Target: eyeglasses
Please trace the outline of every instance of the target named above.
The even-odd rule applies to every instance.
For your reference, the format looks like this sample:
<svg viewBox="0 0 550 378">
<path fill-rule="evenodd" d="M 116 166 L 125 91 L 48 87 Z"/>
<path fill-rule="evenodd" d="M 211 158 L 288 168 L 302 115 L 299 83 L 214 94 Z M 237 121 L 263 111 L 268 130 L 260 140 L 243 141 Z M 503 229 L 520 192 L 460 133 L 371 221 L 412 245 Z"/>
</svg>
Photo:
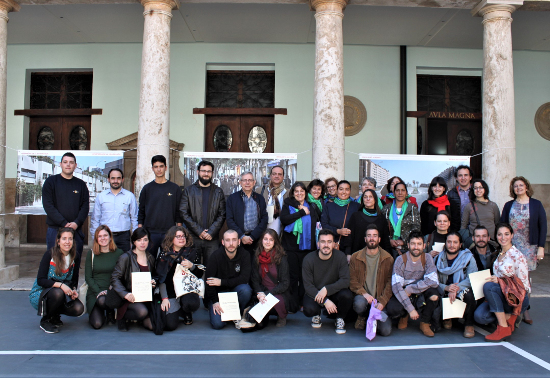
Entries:
<svg viewBox="0 0 550 378">
<path fill-rule="evenodd" d="M 333 186 L 327 186 L 327 189 L 333 189 L 337 187 L 336 185 L 331 185 Z"/>
<path fill-rule="evenodd" d="M 185 239 L 185 236 L 183 235 L 176 235 L 175 238 L 178 239 Z"/>
<path fill-rule="evenodd" d="M 211 174 L 212 172 L 212 170 L 199 170 L 200 173 L 204 173 Z"/>
</svg>

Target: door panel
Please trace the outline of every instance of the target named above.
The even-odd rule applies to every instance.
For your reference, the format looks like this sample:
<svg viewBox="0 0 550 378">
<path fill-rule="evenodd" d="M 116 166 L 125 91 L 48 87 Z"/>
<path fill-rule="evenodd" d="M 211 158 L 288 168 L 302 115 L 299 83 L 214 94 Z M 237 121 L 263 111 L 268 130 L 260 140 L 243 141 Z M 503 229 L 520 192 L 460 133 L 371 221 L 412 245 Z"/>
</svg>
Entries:
<svg viewBox="0 0 550 378">
<path fill-rule="evenodd" d="M 471 156 L 476 155 L 470 159 L 470 166 L 472 169 L 474 174 L 474 178 L 480 178 L 482 175 L 482 155 L 477 155 L 482 152 L 482 121 L 452 121 L 448 123 L 448 155 L 467 155 Z"/>
<path fill-rule="evenodd" d="M 256 126 L 260 126 L 264 132 L 256 133 L 252 141 L 252 145 L 257 146 L 265 146 L 264 152 L 268 153 L 274 151 L 274 116 L 236 115 L 223 116 L 215 115 L 205 115 L 205 152 L 226 151 L 217 149 L 215 145 L 215 139 L 218 139 L 218 148 L 222 145 L 227 144 L 228 132 L 222 129 L 225 126 L 230 130 L 232 142 L 231 147 L 227 152 L 251 152 L 249 145 L 249 136 L 252 129 Z M 265 132 L 265 137 L 262 133 Z"/>
<path fill-rule="evenodd" d="M 231 132 L 231 137 L 232 141 L 230 149 L 224 152 L 241 152 L 240 145 L 240 116 L 229 116 L 207 115 L 205 118 L 205 152 L 216 152 L 217 150 L 214 144 L 214 136 L 217 130 L 222 130 L 220 128 L 224 126 L 228 127 Z M 218 138 L 221 134 L 223 139 L 224 135 L 220 132 L 217 136 Z M 225 134 L 225 138 L 227 138 L 228 134 Z"/>
<path fill-rule="evenodd" d="M 34 150 L 43 149 L 54 150 L 58 150 L 62 149 L 62 117 L 31 117 L 29 127 L 29 149 Z"/>
<path fill-rule="evenodd" d="M 91 128 L 91 116 L 82 116 L 80 117 L 63 117 L 63 124 L 62 129 L 63 133 L 62 150 L 90 150 Z"/>
<path fill-rule="evenodd" d="M 242 152 L 252 152 L 249 143 L 250 132 L 254 127 L 258 126 L 262 128 L 266 135 L 266 144 L 258 137 L 253 139 L 257 139 L 252 141 L 252 145 L 261 146 L 265 145 L 264 153 L 273 153 L 273 134 L 274 115 L 270 116 L 241 116 L 241 146 Z"/>
</svg>

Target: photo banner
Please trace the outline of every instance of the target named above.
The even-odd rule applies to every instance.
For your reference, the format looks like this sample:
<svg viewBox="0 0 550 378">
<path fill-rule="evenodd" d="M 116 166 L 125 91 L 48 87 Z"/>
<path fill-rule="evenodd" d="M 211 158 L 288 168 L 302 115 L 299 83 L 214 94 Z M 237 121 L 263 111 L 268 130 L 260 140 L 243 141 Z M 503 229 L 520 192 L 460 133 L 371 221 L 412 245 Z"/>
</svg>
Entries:
<svg viewBox="0 0 550 378">
<path fill-rule="evenodd" d="M 15 214 L 40 215 L 45 215 L 42 200 L 42 185 L 48 177 L 61 173 L 60 161 L 66 150 L 18 150 L 18 157 L 16 186 Z M 70 151 L 76 156 L 77 167 L 72 175 L 86 182 L 90 195 L 90 213 L 92 212 L 97 194 L 110 187 L 107 178 L 109 170 L 113 168 L 123 169 L 123 151 L 97 150 L 99 151 Z"/>
<path fill-rule="evenodd" d="M 220 152 L 184 152 L 183 156 L 184 162 L 184 183 L 185 187 L 191 185 L 198 180 L 197 165 L 200 161 L 205 160 L 209 161 L 214 164 L 214 168 L 212 180 L 217 186 L 221 187 L 226 196 L 236 192 L 241 189 L 239 181 L 240 175 L 246 172 L 251 172 L 256 180 L 255 191 L 261 193 L 269 183 L 269 175 L 272 167 L 277 166 L 283 167 L 284 171 L 284 183 L 287 190 L 295 183 L 297 175 L 297 153 L 242 153 Z"/>
<path fill-rule="evenodd" d="M 387 194 L 386 186 L 387 182 L 391 177 L 398 176 L 407 184 L 408 192 L 411 196 L 415 197 L 419 207 L 428 198 L 427 191 L 430 183 L 433 178 L 439 176 L 443 178 L 446 182 L 449 190 L 457 185 L 455 177 L 456 168 L 460 165 L 470 165 L 470 156 L 432 155 L 410 155 L 388 154 L 359 154 L 359 184 L 364 177 L 373 177 L 377 182 L 376 192 L 380 197 Z"/>
</svg>

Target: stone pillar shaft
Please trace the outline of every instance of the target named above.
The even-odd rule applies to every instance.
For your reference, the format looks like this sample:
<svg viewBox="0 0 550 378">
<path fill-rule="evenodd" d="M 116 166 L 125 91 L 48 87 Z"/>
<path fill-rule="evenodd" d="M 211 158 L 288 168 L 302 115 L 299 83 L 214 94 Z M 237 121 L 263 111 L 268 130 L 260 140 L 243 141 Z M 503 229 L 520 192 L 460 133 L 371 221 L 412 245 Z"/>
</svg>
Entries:
<svg viewBox="0 0 550 378">
<path fill-rule="evenodd" d="M 135 190 L 135 194 L 139 196 L 142 187 L 154 178 L 151 168 L 151 158 L 155 155 L 164 155 L 169 161 L 169 128 L 170 106 L 170 24 L 172 16 L 171 10 L 179 7 L 175 0 L 141 0 L 145 9 L 144 14 L 144 27 L 142 61 L 140 99 Z"/>
<path fill-rule="evenodd" d="M 348 1 L 340 0 L 312 0 L 310 4 L 316 11 L 315 17 L 316 21 L 316 39 L 315 46 L 316 50 L 315 67 L 314 100 L 313 139 L 312 179 L 316 178 L 325 179 L 332 176 L 343 180 L 345 173 L 345 147 L 344 102 L 343 39 L 342 22 L 344 9 Z"/>
</svg>

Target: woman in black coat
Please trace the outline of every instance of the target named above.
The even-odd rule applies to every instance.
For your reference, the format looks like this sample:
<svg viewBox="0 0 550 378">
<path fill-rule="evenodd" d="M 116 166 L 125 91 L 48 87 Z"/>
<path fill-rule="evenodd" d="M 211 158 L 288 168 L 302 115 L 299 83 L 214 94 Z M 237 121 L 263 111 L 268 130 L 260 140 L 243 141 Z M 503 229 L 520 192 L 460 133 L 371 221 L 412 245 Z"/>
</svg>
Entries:
<svg viewBox="0 0 550 378">
<path fill-rule="evenodd" d="M 451 222 L 449 231 L 458 231 L 461 225 L 460 206 L 456 206 L 450 202 L 446 194 L 448 187 L 446 182 L 443 178 L 438 176 L 432 179 L 428 189 L 428 199 L 422 203 L 420 210 L 421 226 L 421 233 L 425 236 L 430 234 L 436 230 L 435 222 L 437 215 L 440 211 L 446 211 L 451 216 Z"/>
</svg>

